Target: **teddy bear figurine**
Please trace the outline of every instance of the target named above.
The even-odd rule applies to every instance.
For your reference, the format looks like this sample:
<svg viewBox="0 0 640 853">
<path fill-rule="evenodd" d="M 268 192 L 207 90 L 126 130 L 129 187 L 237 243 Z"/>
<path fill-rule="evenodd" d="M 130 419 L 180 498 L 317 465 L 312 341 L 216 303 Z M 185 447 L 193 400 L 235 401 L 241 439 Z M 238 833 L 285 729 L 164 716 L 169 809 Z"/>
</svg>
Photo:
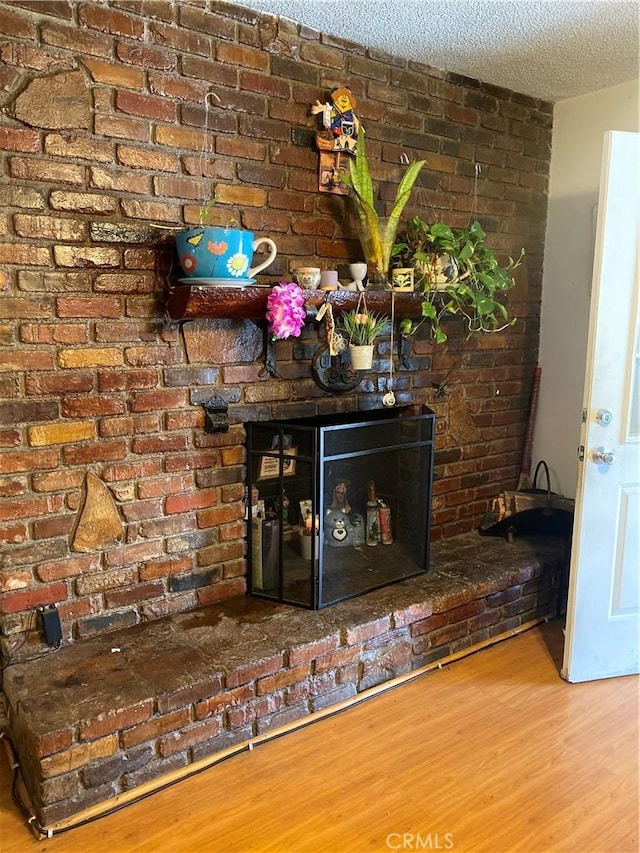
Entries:
<svg viewBox="0 0 640 853">
<path fill-rule="evenodd" d="M 326 544 L 332 547 L 357 547 L 364 544 L 365 539 L 364 524 L 362 517 L 356 513 L 348 514 L 341 509 L 334 509 L 328 508 L 325 517 L 324 533 Z"/>
</svg>

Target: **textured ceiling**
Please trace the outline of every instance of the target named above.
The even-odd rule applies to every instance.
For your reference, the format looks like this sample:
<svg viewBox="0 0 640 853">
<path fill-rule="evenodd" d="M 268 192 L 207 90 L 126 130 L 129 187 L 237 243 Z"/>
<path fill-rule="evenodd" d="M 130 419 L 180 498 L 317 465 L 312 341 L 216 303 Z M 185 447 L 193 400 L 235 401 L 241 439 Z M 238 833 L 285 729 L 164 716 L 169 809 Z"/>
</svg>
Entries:
<svg viewBox="0 0 640 853">
<path fill-rule="evenodd" d="M 244 6 L 285 17 L 323 32 L 407 58 L 546 100 L 556 101 L 612 86 L 638 77 L 640 3 L 635 0 L 453 0 L 240 0 Z"/>
</svg>

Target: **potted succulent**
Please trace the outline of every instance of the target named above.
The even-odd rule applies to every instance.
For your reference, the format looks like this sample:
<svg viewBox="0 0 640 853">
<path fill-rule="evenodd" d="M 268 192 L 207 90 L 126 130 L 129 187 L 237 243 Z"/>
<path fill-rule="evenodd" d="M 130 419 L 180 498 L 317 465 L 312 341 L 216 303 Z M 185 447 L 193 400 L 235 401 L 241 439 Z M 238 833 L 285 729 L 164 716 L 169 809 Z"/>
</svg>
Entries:
<svg viewBox="0 0 640 853">
<path fill-rule="evenodd" d="M 380 278 L 388 286 L 387 282 L 391 255 L 401 214 L 410 196 L 415 182 L 426 161 L 416 161 L 409 164 L 397 188 L 391 212 L 388 218 L 380 217 L 376 209 L 373 186 L 368 160 L 366 155 L 364 131 L 360 125 L 355 156 L 349 159 L 349 173 L 341 175 L 341 179 L 354 190 L 352 197 L 356 209 L 358 234 L 368 268 L 368 283 Z"/>
<path fill-rule="evenodd" d="M 422 304 L 422 319 L 416 323 L 410 320 L 402 321 L 401 332 L 407 336 L 426 320 L 431 322 L 432 336 L 438 344 L 447 340 L 447 336 L 440 324 L 445 315 L 458 315 L 464 319 L 468 337 L 474 334 L 500 331 L 514 324 L 518 318 L 510 317 L 500 297 L 515 284 L 512 273 L 521 263 L 525 253 L 523 248 L 516 260 L 509 258 L 508 264 L 501 266 L 492 249 L 486 245 L 486 235 L 480 224 L 475 220 L 467 228 L 455 229 L 441 223 L 428 224 L 419 217 L 412 217 L 393 249 L 394 260 L 401 267 L 411 266 L 415 269 L 416 290 L 421 290 L 424 297 Z"/>
<path fill-rule="evenodd" d="M 363 370 L 371 368 L 372 364 L 375 339 L 387 331 L 389 324 L 388 318 L 383 315 L 376 314 L 369 312 L 367 308 L 358 306 L 357 308 L 342 314 L 339 324 L 339 329 L 347 336 L 352 367 L 356 370 Z"/>
</svg>

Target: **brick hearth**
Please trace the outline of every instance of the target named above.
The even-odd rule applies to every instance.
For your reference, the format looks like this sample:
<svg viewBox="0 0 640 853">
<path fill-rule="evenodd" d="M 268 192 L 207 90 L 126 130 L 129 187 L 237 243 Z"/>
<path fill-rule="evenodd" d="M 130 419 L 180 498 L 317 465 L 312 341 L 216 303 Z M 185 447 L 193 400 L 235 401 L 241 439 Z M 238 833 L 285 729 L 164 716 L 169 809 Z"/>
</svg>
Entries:
<svg viewBox="0 0 640 853">
<path fill-rule="evenodd" d="M 126 791 L 346 699 L 390 679 L 515 628 L 543 615 L 555 615 L 563 565 L 563 542 L 552 538 L 521 539 L 512 544 L 473 533 L 434 543 L 430 573 L 320 611 L 309 611 L 242 597 L 135 626 L 66 646 L 42 659 L 10 666 L 4 673 L 10 732 L 19 754 L 21 767 L 40 825 L 48 826 Z"/>
</svg>

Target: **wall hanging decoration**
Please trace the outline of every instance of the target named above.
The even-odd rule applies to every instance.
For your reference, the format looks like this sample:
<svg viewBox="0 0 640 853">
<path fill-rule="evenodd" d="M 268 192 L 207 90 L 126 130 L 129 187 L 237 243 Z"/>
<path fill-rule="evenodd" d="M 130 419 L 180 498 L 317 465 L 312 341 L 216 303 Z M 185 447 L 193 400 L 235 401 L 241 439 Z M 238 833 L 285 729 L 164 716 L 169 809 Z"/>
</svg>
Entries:
<svg viewBox="0 0 640 853">
<path fill-rule="evenodd" d="M 330 354 L 328 345 L 324 344 L 315 351 L 311 367 L 313 380 L 322 390 L 333 394 L 352 392 L 361 382 L 363 377 L 351 365 L 347 348 L 334 356 Z"/>
<path fill-rule="evenodd" d="M 86 477 L 86 491 L 85 500 L 73 538 L 72 545 L 72 551 L 87 553 L 100 550 L 114 545 L 123 541 L 125 530 L 112 493 L 103 481 L 94 472 L 88 471 Z"/>
<path fill-rule="evenodd" d="M 328 300 L 328 294 L 318 310 L 315 318 L 317 322 L 325 321 L 325 337 L 326 343 L 317 350 L 312 361 L 312 373 L 314 380 L 319 387 L 326 391 L 333 393 L 345 393 L 354 389 L 361 382 L 361 377 L 351 364 L 348 353 L 345 339 L 336 331 L 332 305 Z"/>
<path fill-rule="evenodd" d="M 391 311 L 390 332 L 389 355 L 389 374 L 387 382 L 387 390 L 382 399 L 383 405 L 388 408 L 392 408 L 396 403 L 396 397 L 393 389 L 394 367 L 394 337 L 396 308 L 395 304 L 396 296 L 394 291 L 391 295 Z"/>
<path fill-rule="evenodd" d="M 344 85 L 333 89 L 331 93 L 331 103 L 317 101 L 311 108 L 311 114 L 321 117 L 322 129 L 316 133 L 316 144 L 320 153 L 319 176 L 319 190 L 323 192 L 346 195 L 350 192 L 340 176 L 345 167 L 341 162 L 342 153 L 354 155 L 357 147 L 357 136 L 359 128 L 359 121 L 353 109 L 358 105 L 350 89 Z"/>
</svg>

